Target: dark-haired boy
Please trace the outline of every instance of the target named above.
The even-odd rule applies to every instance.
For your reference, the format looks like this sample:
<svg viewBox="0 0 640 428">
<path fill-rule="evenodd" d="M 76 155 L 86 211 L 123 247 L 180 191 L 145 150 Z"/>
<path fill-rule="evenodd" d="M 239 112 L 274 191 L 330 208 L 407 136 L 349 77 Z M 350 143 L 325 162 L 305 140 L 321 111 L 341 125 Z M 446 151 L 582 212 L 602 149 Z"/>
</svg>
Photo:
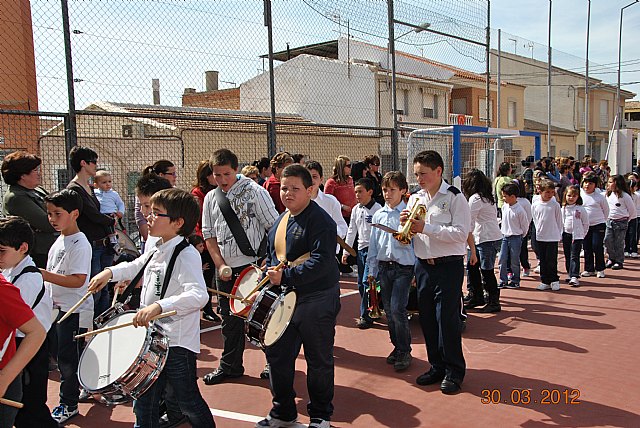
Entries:
<svg viewBox="0 0 640 428">
<path fill-rule="evenodd" d="M 19 217 L 7 217 L 0 220 L 0 268 L 6 279 L 20 289 L 20 294 L 25 303 L 32 309 L 38 320 L 47 332 L 51 326 L 52 300 L 50 294 L 46 292 L 42 276 L 30 255 L 30 251 L 34 241 L 34 234 L 27 221 Z M 23 408 L 19 410 L 14 424 L 18 428 L 32 426 L 56 428 L 58 424 L 53 419 L 46 403 L 47 399 L 48 367 L 49 356 L 46 338 L 36 354 L 26 366 L 22 376 Z M 19 329 L 16 333 L 16 343 L 19 347 L 25 335 Z"/>
<path fill-rule="evenodd" d="M 393 366 L 396 371 L 406 370 L 410 365 L 412 360 L 411 351 L 411 335 L 407 313 L 407 307 L 415 260 L 415 256 L 412 245 L 406 245 L 402 244 L 390 234 L 374 227 L 371 233 L 369 251 L 367 259 L 368 273 L 372 278 L 377 278 L 380 283 L 382 299 L 387 319 L 390 338 L 394 348 L 385 361 Z M 395 230 L 400 230 L 400 214 L 407 207 L 403 197 L 408 189 L 408 185 L 405 177 L 401 172 L 394 171 L 386 173 L 381 182 L 383 195 L 386 202 L 385 206 L 375 213 L 372 220 L 373 224 L 380 224 Z"/>
<path fill-rule="evenodd" d="M 334 378 L 334 366 L 333 351 L 336 320 L 340 307 L 339 271 L 334 259 L 336 243 L 336 224 L 326 212 L 311 200 L 312 183 L 309 171 L 301 165 L 295 164 L 285 168 L 282 174 L 280 193 L 283 202 L 288 211 L 282 214 L 269 232 L 268 253 L 266 264 L 270 268 L 267 272 L 271 284 L 294 289 L 297 297 L 297 302 L 291 321 L 279 340 L 265 349 L 271 373 L 272 408 L 267 417 L 257 423 L 256 427 L 296 427 L 297 414 L 294 385 L 295 361 L 303 345 L 307 367 L 307 381 L 309 400 L 307 407 L 311 428 L 329 428 L 333 412 Z M 286 232 L 285 251 L 276 242 L 276 234 Z M 288 267 L 278 271 L 273 268 L 283 259 L 291 261 Z"/>
<path fill-rule="evenodd" d="M 358 288 L 361 299 L 359 318 L 357 322 L 358 329 L 366 329 L 372 326 L 374 320 L 369 316 L 368 294 L 367 292 L 368 286 L 365 282 L 368 276 L 368 268 L 366 263 L 372 226 L 372 218 L 375 213 L 382 208 L 373 198 L 373 184 L 371 180 L 367 178 L 360 178 L 355 185 L 355 193 L 357 202 L 356 206 L 352 209 L 351 219 L 345 240 L 347 245 L 352 246 L 355 240 L 357 234 L 358 240 L 357 258 L 358 276 Z M 342 255 L 342 263 L 346 265 L 348 256 L 346 253 Z"/>
<path fill-rule="evenodd" d="M 518 195 L 520 190 L 517 184 L 509 183 L 501 189 L 503 202 L 502 213 L 501 231 L 503 235 L 499 260 L 499 264 L 500 279 L 498 288 L 519 288 L 520 284 L 520 257 L 521 245 L 523 236 L 527 234 L 529 227 L 529 217 L 523 206 L 518 203 Z M 512 273 L 512 277 L 510 283 L 508 279 L 508 273 L 509 269 Z M 496 304 L 496 302 L 490 302 L 490 304 Z"/>
<path fill-rule="evenodd" d="M 60 308 L 59 319 L 86 294 L 91 268 L 91 245 L 77 225 L 77 220 L 83 203 L 80 195 L 73 190 L 65 189 L 45 197 L 49 220 L 54 229 L 62 233 L 50 248 L 46 270 L 41 270 L 46 287 L 51 290 L 54 306 Z M 77 374 L 80 353 L 79 342 L 73 337 L 80 332 L 80 317 L 82 312 L 88 314 L 88 318 L 93 318 L 93 301 L 90 297 L 82 304 L 77 312 L 72 314 L 64 321 L 55 325 L 58 343 L 58 366 L 61 374 L 60 391 L 60 403 L 52 412 L 53 417 L 60 425 L 78 413 L 79 385 Z"/>
<path fill-rule="evenodd" d="M 141 293 L 141 308 L 133 319 L 134 326 L 147 327 L 152 318 L 164 312 L 177 311 L 177 315 L 159 321 L 169 339 L 170 348 L 165 366 L 158 378 L 148 390 L 134 402 L 134 412 L 136 416 L 136 427 L 158 426 L 161 393 L 166 385 L 170 385 L 178 405 L 193 427 L 214 427 L 215 423 L 208 406 L 198 390 L 196 372 L 196 354 L 200 352 L 199 312 L 208 298 L 205 285 L 199 252 L 184 239 L 194 231 L 200 212 L 199 207 L 192 195 L 185 191 L 174 188 L 159 191 L 150 198 L 151 212 L 148 218 L 150 235 L 160 238 L 152 249 L 134 261 L 117 265 L 106 269 L 91 279 L 89 291 L 100 290 L 111 280 L 118 281 L 130 280 L 144 267 L 143 283 Z M 175 251 L 179 251 L 169 279 L 165 278 L 170 261 Z"/>
<path fill-rule="evenodd" d="M 425 340 L 430 370 L 417 378 L 416 382 L 420 385 L 440 383 L 441 392 L 448 394 L 457 393 L 460 389 L 466 370 L 461 341 L 462 321 L 460 316 L 462 309 L 462 285 L 464 277 L 464 256 L 467 251 L 467 239 L 471 224 L 471 215 L 467 200 L 458 189 L 443 180 L 444 161 L 438 152 L 429 150 L 418 153 L 413 160 L 413 172 L 421 189 L 410 197 L 407 206 L 400 218 L 402 224 L 408 220 L 412 222 L 411 230 L 416 233 L 413 242 L 416 259 L 415 270 L 421 326 Z M 418 203 L 425 205 L 427 212 L 424 219 L 409 219 L 410 210 Z"/>
</svg>

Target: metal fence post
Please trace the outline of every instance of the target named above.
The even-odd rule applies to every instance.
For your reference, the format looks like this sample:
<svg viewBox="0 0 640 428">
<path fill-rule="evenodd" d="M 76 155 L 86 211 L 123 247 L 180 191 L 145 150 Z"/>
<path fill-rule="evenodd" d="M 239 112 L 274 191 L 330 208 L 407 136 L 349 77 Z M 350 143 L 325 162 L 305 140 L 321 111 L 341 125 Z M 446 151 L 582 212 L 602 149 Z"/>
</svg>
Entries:
<svg viewBox="0 0 640 428">
<path fill-rule="evenodd" d="M 65 121 L 65 135 L 66 147 L 69 149 L 77 145 L 77 131 L 76 122 L 75 101 L 74 84 L 73 69 L 69 19 L 68 0 L 61 0 L 61 6 L 63 29 L 65 53 L 68 99 L 68 115 Z"/>
</svg>

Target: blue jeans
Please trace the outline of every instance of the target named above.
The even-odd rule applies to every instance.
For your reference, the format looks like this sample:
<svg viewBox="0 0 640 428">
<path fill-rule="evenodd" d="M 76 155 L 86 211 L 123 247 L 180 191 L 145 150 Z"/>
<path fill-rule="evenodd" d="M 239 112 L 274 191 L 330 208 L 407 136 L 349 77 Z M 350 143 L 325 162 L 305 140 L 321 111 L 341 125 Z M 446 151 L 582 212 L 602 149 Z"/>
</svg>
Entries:
<svg viewBox="0 0 640 428">
<path fill-rule="evenodd" d="M 371 321 L 369 314 L 368 284 L 366 283 L 368 275 L 368 266 L 366 263 L 368 252 L 368 247 L 357 251 L 357 259 L 356 259 L 358 270 L 358 288 L 361 299 L 360 308 L 360 317 L 364 318 L 369 321 Z"/>
<path fill-rule="evenodd" d="M 586 272 L 605 271 L 604 247 L 603 244 L 606 226 L 604 222 L 600 224 L 590 226 L 588 231 L 583 241 L 584 253 L 584 268 Z"/>
<path fill-rule="evenodd" d="M 580 253 L 582 249 L 583 239 L 574 240 L 573 235 L 565 232 L 563 232 L 562 238 L 563 250 L 565 258 L 565 268 L 569 277 L 573 277 L 580 278 Z"/>
<path fill-rule="evenodd" d="M 134 401 L 134 412 L 136 416 L 136 421 L 134 427 L 147 428 L 157 428 L 159 424 L 159 406 L 163 391 L 168 383 L 174 391 L 173 395 L 177 400 L 182 413 L 188 417 L 191 426 L 198 428 L 208 428 L 215 427 L 215 422 L 208 406 L 202 397 L 198 388 L 196 372 L 196 353 L 181 347 L 170 347 L 166 363 L 161 373 L 155 383 L 138 399 Z"/>
<path fill-rule="evenodd" d="M 101 246 L 94 246 L 92 250 L 91 269 L 91 277 L 96 275 L 106 268 L 113 265 L 114 255 L 111 247 Z M 111 306 L 108 287 L 104 287 L 102 290 L 93 295 L 94 303 L 94 316 L 98 316 L 108 309 Z"/>
<path fill-rule="evenodd" d="M 396 350 L 400 352 L 411 352 L 411 336 L 407 313 L 407 306 L 414 266 L 410 265 L 401 265 L 394 262 L 380 262 L 378 276 L 381 287 L 381 295 L 386 314 L 391 342 Z"/>
<path fill-rule="evenodd" d="M 510 269 L 512 273 L 512 282 L 519 284 L 520 282 L 520 256 L 522 237 L 521 235 L 514 235 L 512 236 L 504 236 L 501 244 L 499 273 L 500 277 L 500 283 L 505 285 L 508 281 L 508 270 Z"/>
</svg>

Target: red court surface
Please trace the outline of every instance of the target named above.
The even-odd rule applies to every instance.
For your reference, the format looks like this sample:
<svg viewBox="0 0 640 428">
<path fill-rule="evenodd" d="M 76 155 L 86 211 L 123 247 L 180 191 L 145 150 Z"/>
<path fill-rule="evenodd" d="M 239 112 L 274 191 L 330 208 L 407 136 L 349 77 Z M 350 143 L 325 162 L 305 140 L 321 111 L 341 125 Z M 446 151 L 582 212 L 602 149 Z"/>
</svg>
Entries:
<svg viewBox="0 0 640 428">
<path fill-rule="evenodd" d="M 483 427 L 494 426 L 629 427 L 640 426 L 640 386 L 638 372 L 638 322 L 640 311 L 640 260 L 629 260 L 622 271 L 608 271 L 605 279 L 583 278 L 579 288 L 571 288 L 563 282 L 561 291 L 536 291 L 538 275 L 522 279 L 521 290 L 502 290 L 502 312 L 494 315 L 471 313 L 463 339 L 467 371 L 461 393 L 453 396 L 442 395 L 437 385 L 422 387 L 415 384 L 415 378 L 428 369 L 425 346 L 417 317 L 412 318 L 413 363 L 407 371 L 398 374 L 384 361 L 391 348 L 385 324 L 376 324 L 373 329 L 359 330 L 355 326 L 359 297 L 351 293 L 355 288 L 355 278 L 342 278 L 342 309 L 338 319 L 335 348 L 335 411 L 332 423 L 333 427 Z M 251 427 L 268 413 L 271 402 L 268 381 L 258 378 L 266 360 L 260 350 L 248 344 L 245 354 L 245 377 L 210 387 L 199 381 L 200 389 L 215 416 L 217 427 Z M 130 404 L 111 407 L 96 403 L 80 405 L 80 414 L 69 421 L 69 427 L 131 427 L 134 419 Z M 203 348 L 199 358 L 199 378 L 217 366 L 221 350 L 220 330 L 202 332 Z M 299 395 L 298 407 L 300 423 L 308 423 L 306 404 L 305 362 L 302 354 L 297 363 L 296 388 Z M 55 371 L 51 376 L 49 406 L 57 404 L 58 381 Z M 214 325 L 203 321 L 203 329 Z M 562 257 L 558 266 L 565 266 Z"/>
</svg>

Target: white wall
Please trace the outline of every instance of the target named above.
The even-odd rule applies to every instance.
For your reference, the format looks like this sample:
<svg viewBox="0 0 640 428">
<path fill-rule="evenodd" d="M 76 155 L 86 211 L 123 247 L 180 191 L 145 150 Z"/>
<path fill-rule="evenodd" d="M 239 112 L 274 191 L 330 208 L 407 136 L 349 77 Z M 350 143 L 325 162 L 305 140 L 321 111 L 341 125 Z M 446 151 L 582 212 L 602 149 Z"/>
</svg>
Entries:
<svg viewBox="0 0 640 428">
<path fill-rule="evenodd" d="M 367 65 L 349 64 L 342 61 L 307 55 L 301 55 L 274 68 L 276 103 L 276 112 L 297 114 L 316 122 L 322 123 L 368 126 L 376 126 L 376 94 L 374 74 Z M 270 111 L 269 93 L 269 76 L 266 72 L 240 85 L 240 109 L 251 111 Z"/>
</svg>

